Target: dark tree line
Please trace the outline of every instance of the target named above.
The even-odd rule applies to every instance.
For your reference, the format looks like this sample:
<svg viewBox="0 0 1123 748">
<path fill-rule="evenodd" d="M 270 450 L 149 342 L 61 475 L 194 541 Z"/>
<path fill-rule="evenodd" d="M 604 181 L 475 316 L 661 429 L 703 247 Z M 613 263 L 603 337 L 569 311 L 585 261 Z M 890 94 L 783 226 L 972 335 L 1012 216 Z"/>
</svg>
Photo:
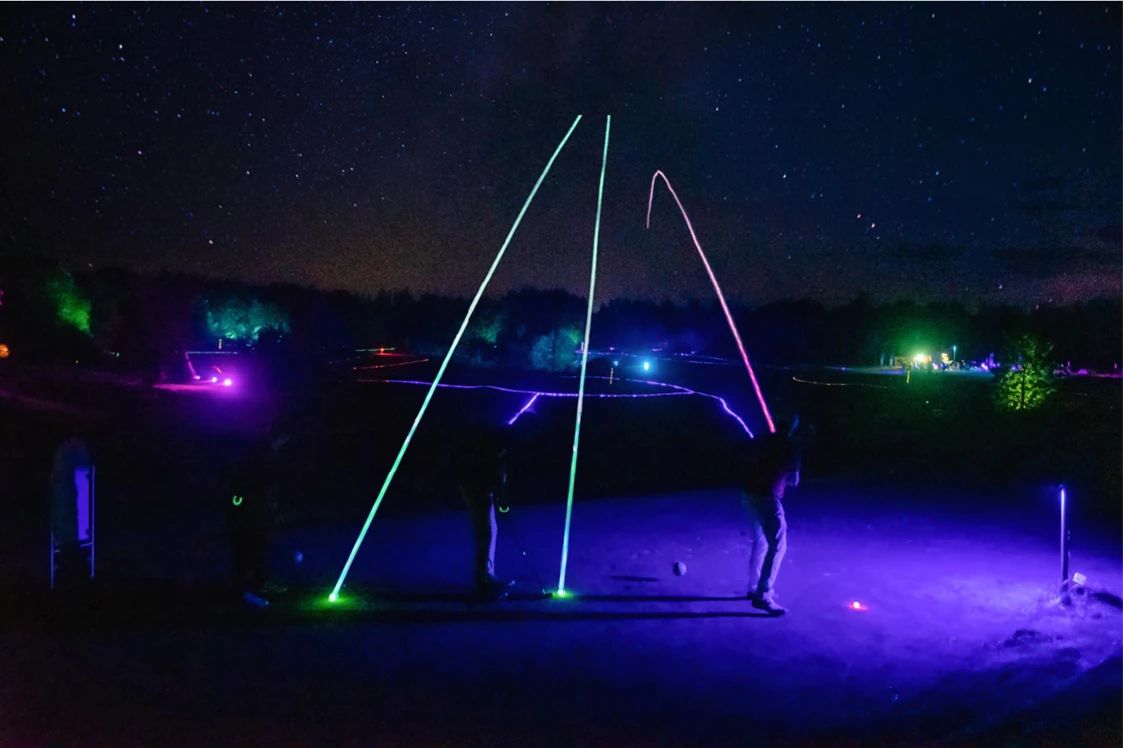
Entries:
<svg viewBox="0 0 1123 748">
<path fill-rule="evenodd" d="M 445 354 L 469 306 L 466 299 L 384 292 L 369 297 L 289 285 L 258 286 L 179 275 L 150 276 L 116 268 L 70 273 L 35 252 L 0 248 L 0 342 L 8 345 L 14 359 L 54 362 L 105 354 L 140 367 L 191 350 L 223 348 L 252 348 L 281 355 L 315 357 L 384 346 L 430 355 Z M 1056 362 L 1110 372 L 1120 359 L 1123 317 L 1119 299 L 1029 310 L 1011 306 L 985 306 L 971 310 L 959 304 L 919 304 L 903 301 L 876 306 L 862 295 L 846 306 L 828 308 L 809 300 L 782 301 L 757 307 L 735 306 L 731 311 L 755 362 L 783 365 L 876 365 L 896 356 L 955 350 L 960 360 L 984 360 L 990 353 L 1000 353 L 1008 342 L 1029 332 L 1052 344 Z M 526 289 L 480 303 L 456 353 L 459 359 L 479 364 L 561 369 L 574 366 L 585 323 L 585 299 L 560 291 Z M 681 304 L 614 300 L 600 306 L 593 318 L 591 347 L 654 348 L 732 356 L 737 354 L 722 311 L 714 300 Z"/>
</svg>

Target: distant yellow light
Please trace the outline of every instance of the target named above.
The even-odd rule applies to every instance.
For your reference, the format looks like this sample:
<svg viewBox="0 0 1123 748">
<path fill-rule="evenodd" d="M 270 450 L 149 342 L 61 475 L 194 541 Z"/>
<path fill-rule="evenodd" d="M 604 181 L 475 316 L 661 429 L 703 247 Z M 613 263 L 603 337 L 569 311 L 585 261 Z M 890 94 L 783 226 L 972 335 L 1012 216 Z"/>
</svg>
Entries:
<svg viewBox="0 0 1123 748">
<path fill-rule="evenodd" d="M 914 361 L 918 363 L 925 363 L 931 359 L 925 354 L 918 354 L 914 357 Z"/>
</svg>

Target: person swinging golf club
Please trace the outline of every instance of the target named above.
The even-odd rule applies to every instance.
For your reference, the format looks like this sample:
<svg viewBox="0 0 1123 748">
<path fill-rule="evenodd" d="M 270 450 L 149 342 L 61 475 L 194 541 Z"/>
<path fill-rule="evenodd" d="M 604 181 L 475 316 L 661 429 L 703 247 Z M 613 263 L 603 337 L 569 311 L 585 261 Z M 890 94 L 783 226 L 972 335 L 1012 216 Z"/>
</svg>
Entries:
<svg viewBox="0 0 1123 748">
<path fill-rule="evenodd" d="M 776 616 L 784 614 L 786 610 L 775 601 L 774 585 L 786 548 L 786 522 L 782 503 L 787 486 L 798 487 L 801 463 L 801 450 L 793 437 L 800 421 L 795 415 L 791 420 L 777 424 L 777 431 L 757 438 L 750 442 L 748 458 L 742 484 L 742 500 L 751 520 L 752 544 L 750 560 L 750 584 L 747 596 L 754 608 Z"/>
</svg>

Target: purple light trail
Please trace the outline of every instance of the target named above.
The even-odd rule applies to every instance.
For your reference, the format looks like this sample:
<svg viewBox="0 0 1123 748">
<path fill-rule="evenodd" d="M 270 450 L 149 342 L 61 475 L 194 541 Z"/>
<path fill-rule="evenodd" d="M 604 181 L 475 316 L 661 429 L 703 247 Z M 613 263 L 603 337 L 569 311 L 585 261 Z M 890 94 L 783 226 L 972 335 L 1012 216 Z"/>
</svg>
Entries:
<svg viewBox="0 0 1123 748">
<path fill-rule="evenodd" d="M 507 426 L 512 426 L 518 418 L 530 408 L 531 408 L 540 395 L 539 393 L 535 393 L 531 399 L 516 413 L 514 417 L 507 422 Z"/>
<path fill-rule="evenodd" d="M 647 228 L 650 228 L 650 218 L 656 180 L 661 176 L 682 214 L 691 237 L 714 287 L 719 301 L 724 312 L 766 419 L 770 431 L 775 433 L 776 429 L 743 344 L 716 278 L 701 247 L 691 222 L 682 204 L 666 176 L 658 169 L 653 176 L 649 196 L 649 202 L 647 214 Z"/>
<path fill-rule="evenodd" d="M 723 410 L 735 419 L 750 437 L 754 435 L 742 418 L 732 410 L 724 399 L 719 396 L 694 390 L 674 384 L 652 381 L 632 380 L 642 384 L 673 389 L 675 392 L 619 394 L 592 394 L 586 393 L 585 397 L 605 399 L 624 398 L 646 398 L 696 395 L 714 400 L 721 404 Z M 538 397 L 577 397 L 579 393 L 544 392 L 504 387 L 496 385 L 462 385 L 441 383 L 437 387 L 468 390 L 477 389 L 489 389 L 507 393 L 533 395 L 532 401 Z M 359 379 L 361 383 L 405 384 L 419 386 L 432 386 L 431 382 L 413 380 Z M 608 381 L 609 377 L 587 377 L 587 379 L 596 379 Z M 519 416 L 530 406 L 529 402 L 515 417 Z"/>
</svg>

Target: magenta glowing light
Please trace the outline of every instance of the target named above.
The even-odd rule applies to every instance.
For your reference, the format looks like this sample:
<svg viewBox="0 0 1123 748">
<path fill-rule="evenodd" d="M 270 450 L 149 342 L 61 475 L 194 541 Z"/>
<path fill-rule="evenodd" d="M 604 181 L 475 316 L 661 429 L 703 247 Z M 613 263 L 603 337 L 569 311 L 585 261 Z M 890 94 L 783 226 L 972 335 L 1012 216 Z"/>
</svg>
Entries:
<svg viewBox="0 0 1123 748">
<path fill-rule="evenodd" d="M 227 387 L 230 387 L 233 383 L 231 379 L 228 378 L 223 381 L 223 385 Z"/>
<path fill-rule="evenodd" d="M 520 416 L 533 406 L 534 402 L 537 400 L 541 393 L 535 393 L 527 403 L 516 413 L 514 417 L 510 419 L 507 423 L 508 426 L 513 426 Z"/>
<path fill-rule="evenodd" d="M 760 404 L 770 431 L 775 434 L 776 429 L 751 365 L 745 349 L 717 280 L 700 245 L 690 220 L 682 204 L 666 176 L 658 169 L 653 176 L 649 196 L 649 202 L 647 214 L 647 228 L 650 228 L 650 219 L 656 179 L 661 177 L 679 208 L 695 246 L 698 251 L 710 279 L 714 287 L 720 304 L 725 315 L 750 378 L 753 387 Z"/>
</svg>

